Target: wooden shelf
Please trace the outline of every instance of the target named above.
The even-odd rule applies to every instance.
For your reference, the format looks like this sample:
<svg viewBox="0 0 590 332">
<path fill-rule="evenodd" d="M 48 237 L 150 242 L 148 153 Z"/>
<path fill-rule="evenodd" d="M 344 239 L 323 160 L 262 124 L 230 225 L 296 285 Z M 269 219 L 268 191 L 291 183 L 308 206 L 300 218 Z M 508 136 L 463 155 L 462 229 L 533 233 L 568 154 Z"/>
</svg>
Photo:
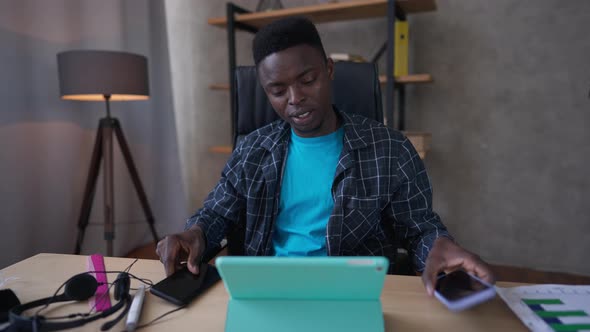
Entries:
<svg viewBox="0 0 590 332">
<path fill-rule="evenodd" d="M 410 75 L 407 75 L 395 77 L 396 83 L 401 84 L 412 84 L 429 83 L 433 81 L 432 75 L 428 74 L 414 74 Z M 215 90 L 224 90 L 229 91 L 230 87 L 228 83 L 219 83 L 215 84 L 210 84 L 208 89 Z M 386 75 L 379 75 L 379 82 L 382 84 L 386 84 L 387 80 Z"/>
<path fill-rule="evenodd" d="M 395 82 L 399 84 L 410 84 L 429 83 L 433 82 L 433 78 L 432 75 L 428 74 L 413 74 L 409 75 L 399 76 L 395 77 Z M 380 75 L 379 77 L 379 81 L 382 85 L 387 83 L 387 77 L 384 75 Z"/>
<path fill-rule="evenodd" d="M 226 83 L 220 83 L 218 84 L 210 84 L 209 87 L 210 90 L 225 90 L 229 91 L 230 87 L 230 85 Z"/>
<path fill-rule="evenodd" d="M 424 159 L 427 153 L 430 149 L 431 140 L 432 136 L 430 133 L 422 132 L 415 132 L 405 131 L 404 133 L 411 142 L 416 149 L 420 157 L 420 158 Z M 208 150 L 212 153 L 225 154 L 229 154 L 233 151 L 231 146 L 212 146 Z"/>
<path fill-rule="evenodd" d="M 226 154 L 230 154 L 232 151 L 232 147 L 230 146 L 212 146 L 208 148 L 209 152 L 214 153 Z"/>
<path fill-rule="evenodd" d="M 292 16 L 302 15 L 307 17 L 315 23 L 321 23 L 348 20 L 364 19 L 387 16 L 387 0 L 362 0 L 360 1 L 348 1 L 333 3 L 329 3 L 298 7 L 288 8 L 263 12 L 256 12 L 245 14 L 236 15 L 235 20 L 242 23 L 257 27 L 261 27 L 277 19 Z M 431 11 L 436 10 L 435 0 L 397 0 L 397 2 L 406 14 Z M 208 24 L 219 27 L 225 28 L 227 21 L 226 17 L 217 17 L 208 19 Z"/>
<path fill-rule="evenodd" d="M 425 132 L 417 132 L 405 131 L 403 132 L 410 141 L 417 151 L 421 159 L 425 159 L 426 153 L 431 149 L 431 144 L 432 134 Z"/>
</svg>

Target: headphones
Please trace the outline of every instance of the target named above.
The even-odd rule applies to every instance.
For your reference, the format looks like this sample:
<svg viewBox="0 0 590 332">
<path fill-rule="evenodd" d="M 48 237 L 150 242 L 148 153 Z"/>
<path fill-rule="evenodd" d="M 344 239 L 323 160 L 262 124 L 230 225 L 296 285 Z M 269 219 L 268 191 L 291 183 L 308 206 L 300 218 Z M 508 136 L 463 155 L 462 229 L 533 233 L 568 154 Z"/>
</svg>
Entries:
<svg viewBox="0 0 590 332">
<path fill-rule="evenodd" d="M 129 274 L 125 272 L 120 272 L 114 282 L 114 297 L 118 302 L 110 308 L 96 314 L 84 313 L 72 314 L 62 318 L 73 318 L 79 316 L 83 318 L 73 320 L 52 322 L 46 317 L 36 314 L 32 316 L 25 316 L 21 313 L 36 307 L 47 306 L 54 303 L 69 301 L 85 301 L 94 295 L 98 287 L 98 282 L 93 276 L 87 273 L 83 273 L 73 276 L 64 283 L 65 285 L 64 293 L 26 303 L 13 307 L 9 313 L 9 317 L 11 326 L 14 331 L 54 331 L 68 329 L 78 327 L 98 319 L 106 317 L 116 312 L 126 305 L 126 308 L 117 318 L 102 325 L 101 330 L 106 331 L 116 324 L 128 311 L 131 303 L 129 291 L 130 289 L 130 278 Z"/>
</svg>

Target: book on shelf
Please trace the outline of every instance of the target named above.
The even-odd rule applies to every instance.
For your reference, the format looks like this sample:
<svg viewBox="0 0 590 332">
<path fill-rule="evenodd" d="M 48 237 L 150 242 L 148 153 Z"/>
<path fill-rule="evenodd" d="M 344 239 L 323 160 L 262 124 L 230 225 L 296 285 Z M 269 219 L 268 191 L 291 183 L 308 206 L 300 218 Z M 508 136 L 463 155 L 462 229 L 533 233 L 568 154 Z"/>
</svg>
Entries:
<svg viewBox="0 0 590 332">
<path fill-rule="evenodd" d="M 362 56 L 354 54 L 346 53 L 330 53 L 329 56 L 333 61 L 343 61 L 362 62 L 368 62 Z"/>
<path fill-rule="evenodd" d="M 408 58 L 409 30 L 409 26 L 407 21 L 396 21 L 395 24 L 394 49 L 394 76 L 403 76 L 408 75 Z"/>
</svg>

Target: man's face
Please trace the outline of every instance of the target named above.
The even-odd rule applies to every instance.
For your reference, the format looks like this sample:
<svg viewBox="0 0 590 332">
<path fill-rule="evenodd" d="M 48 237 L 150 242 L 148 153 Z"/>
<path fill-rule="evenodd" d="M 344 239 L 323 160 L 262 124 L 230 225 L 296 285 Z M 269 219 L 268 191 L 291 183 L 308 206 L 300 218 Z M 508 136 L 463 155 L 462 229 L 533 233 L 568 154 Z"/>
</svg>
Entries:
<svg viewBox="0 0 590 332">
<path fill-rule="evenodd" d="M 279 116 L 291 125 L 297 135 L 303 137 L 312 137 L 325 135 L 337 130 L 337 117 L 332 108 L 332 88 L 331 81 L 333 77 L 333 63 L 330 58 L 327 63 L 319 51 L 305 43 L 269 55 L 258 64 L 258 76 L 261 84 L 272 106 Z"/>
</svg>

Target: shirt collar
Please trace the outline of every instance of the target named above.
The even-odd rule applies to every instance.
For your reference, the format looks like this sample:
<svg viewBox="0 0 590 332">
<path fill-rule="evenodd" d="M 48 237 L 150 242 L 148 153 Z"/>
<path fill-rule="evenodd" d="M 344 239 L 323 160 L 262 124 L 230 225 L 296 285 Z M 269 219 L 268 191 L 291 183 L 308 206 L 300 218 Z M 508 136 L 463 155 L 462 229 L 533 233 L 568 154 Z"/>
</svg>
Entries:
<svg viewBox="0 0 590 332">
<path fill-rule="evenodd" d="M 342 121 L 342 125 L 344 129 L 344 137 L 343 148 L 350 151 L 362 148 L 368 146 L 369 141 L 366 132 L 366 130 L 370 128 L 367 123 L 370 120 L 355 115 L 347 114 L 341 111 L 335 106 L 333 106 L 334 110 Z M 278 120 L 270 125 L 275 126 L 268 136 L 263 139 L 261 146 L 267 150 L 271 151 L 289 142 L 290 138 L 290 127 L 286 121 Z"/>
</svg>

